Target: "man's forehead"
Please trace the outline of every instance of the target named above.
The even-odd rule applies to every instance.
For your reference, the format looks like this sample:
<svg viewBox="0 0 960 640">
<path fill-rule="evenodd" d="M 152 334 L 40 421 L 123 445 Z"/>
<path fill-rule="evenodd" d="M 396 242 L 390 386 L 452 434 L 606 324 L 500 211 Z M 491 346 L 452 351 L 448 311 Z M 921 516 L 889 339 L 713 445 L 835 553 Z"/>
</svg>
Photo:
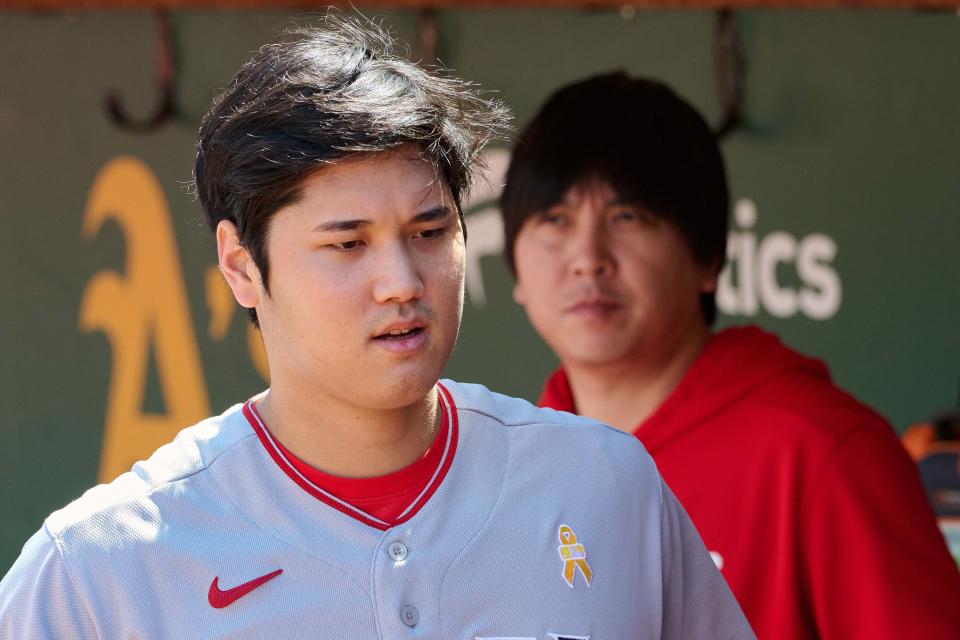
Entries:
<svg viewBox="0 0 960 640">
<path fill-rule="evenodd" d="M 627 205 L 640 207 L 644 206 L 635 199 L 627 197 L 616 189 L 611 182 L 600 176 L 589 176 L 570 185 L 563 193 L 559 201 L 554 205 L 574 207 L 587 203 L 591 204 L 596 207 L 607 207 L 615 205 Z"/>
<path fill-rule="evenodd" d="M 398 150 L 384 152 L 355 154 L 324 164 L 302 178 L 296 188 L 303 193 L 326 192 L 333 196 L 373 195 L 383 190 L 376 187 L 394 186 L 398 196 L 420 194 L 426 199 L 436 188 L 445 193 L 450 190 L 447 181 L 437 166 L 426 155 Z"/>
</svg>

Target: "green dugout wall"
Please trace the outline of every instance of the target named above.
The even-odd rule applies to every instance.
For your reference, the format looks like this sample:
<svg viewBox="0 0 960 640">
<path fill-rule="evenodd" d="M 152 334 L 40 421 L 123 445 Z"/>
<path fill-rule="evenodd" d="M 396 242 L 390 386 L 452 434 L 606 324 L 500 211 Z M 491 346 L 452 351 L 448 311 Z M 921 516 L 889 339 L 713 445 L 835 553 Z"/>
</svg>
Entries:
<svg viewBox="0 0 960 640">
<path fill-rule="evenodd" d="M 216 259 L 197 204 L 187 192 L 197 124 L 216 87 L 223 86 L 246 56 L 292 18 L 287 12 L 173 12 L 171 23 L 179 64 L 176 119 L 144 136 L 120 130 L 104 116 L 103 95 L 115 88 L 133 115 L 147 115 L 154 107 L 154 22 L 149 12 L 0 13 L 0 246 L 2 350 L 0 356 L 0 573 L 6 569 L 45 515 L 136 457 L 136 452 L 210 412 L 217 412 L 265 387 L 255 340 L 211 271 Z M 755 321 L 780 333 L 788 343 L 827 360 L 837 381 L 886 415 L 898 430 L 956 404 L 960 355 L 960 218 L 960 19 L 955 14 L 889 10 L 832 11 L 754 10 L 739 14 L 746 61 L 745 126 L 724 142 L 735 205 L 730 268 L 721 293 L 722 325 Z M 638 11 L 631 17 L 599 10 L 441 10 L 439 57 L 460 74 L 500 93 L 522 126 L 551 89 L 587 74 L 617 68 L 664 78 L 715 121 L 720 117 L 714 72 L 714 14 L 706 11 Z M 510 299 L 511 280 L 500 258 L 494 187 L 479 190 L 470 208 L 470 299 L 449 375 L 533 399 L 554 360 Z M 415 39 L 416 14 L 397 11 L 382 14 L 404 40 Z M 504 167 L 507 150 L 491 151 L 493 174 Z"/>
</svg>

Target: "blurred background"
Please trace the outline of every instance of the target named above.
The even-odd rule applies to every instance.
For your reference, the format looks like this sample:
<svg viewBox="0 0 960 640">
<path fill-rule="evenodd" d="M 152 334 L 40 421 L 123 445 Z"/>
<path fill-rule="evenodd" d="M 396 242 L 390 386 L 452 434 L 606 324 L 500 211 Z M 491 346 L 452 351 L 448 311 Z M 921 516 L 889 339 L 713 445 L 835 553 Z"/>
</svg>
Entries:
<svg viewBox="0 0 960 640">
<path fill-rule="evenodd" d="M 730 125 L 722 141 L 733 195 L 730 259 L 719 294 L 722 326 L 754 322 L 778 332 L 789 345 L 826 360 L 837 382 L 886 416 L 898 431 L 957 406 L 960 383 L 960 122 L 960 17 L 949 3 L 810 7 L 801 2 L 733 2 L 725 12 L 709 1 L 630 4 L 611 2 L 467 5 L 450 0 L 426 8 L 400 0 L 359 9 L 381 19 L 409 46 L 412 59 L 441 62 L 500 97 L 511 107 L 519 130 L 554 88 L 587 75 L 618 68 L 664 79 L 715 123 Z M 291 22 L 305 23 L 317 5 L 269 0 L 0 0 L 0 336 L 0 575 L 46 516 L 98 481 L 109 480 L 185 426 L 247 398 L 268 384 L 257 339 L 218 278 L 213 240 L 201 223 L 200 206 L 188 192 L 199 117 L 249 54 Z M 500 256 L 502 238 L 495 206 L 510 147 L 505 142 L 487 152 L 491 174 L 470 201 L 468 301 L 462 333 L 447 375 L 533 400 L 556 361 L 511 300 L 512 279 Z"/>
</svg>

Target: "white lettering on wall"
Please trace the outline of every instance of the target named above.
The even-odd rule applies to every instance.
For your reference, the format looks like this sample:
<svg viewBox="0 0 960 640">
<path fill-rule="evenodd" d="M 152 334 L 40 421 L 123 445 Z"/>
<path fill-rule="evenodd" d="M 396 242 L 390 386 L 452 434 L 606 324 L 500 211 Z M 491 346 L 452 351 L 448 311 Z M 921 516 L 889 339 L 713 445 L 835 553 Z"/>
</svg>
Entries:
<svg viewBox="0 0 960 640">
<path fill-rule="evenodd" d="M 819 320 L 827 319 L 837 314 L 841 301 L 841 283 L 838 274 L 830 265 L 837 253 L 837 245 L 833 239 L 823 234 L 816 233 L 807 236 L 801 245 L 797 261 L 797 268 L 800 278 L 809 286 L 800 290 L 800 307 L 807 316 Z"/>
<path fill-rule="evenodd" d="M 504 185 L 510 160 L 510 152 L 505 149 L 490 149 L 483 154 L 486 170 L 469 194 L 462 207 L 468 212 L 465 218 L 467 229 L 465 286 L 469 300 L 474 306 L 484 306 L 486 302 L 486 294 L 481 263 L 482 257 L 495 256 L 499 258 L 503 250 L 504 240 L 503 228 L 498 205 L 498 201 Z"/>
<path fill-rule="evenodd" d="M 739 316 L 755 316 L 761 308 L 777 318 L 790 318 L 800 313 L 814 320 L 824 320 L 835 316 L 841 306 L 842 288 L 839 276 L 831 265 L 837 253 L 837 245 L 833 239 L 821 233 L 814 233 L 799 239 L 786 231 L 774 231 L 759 239 L 752 229 L 757 219 L 757 207 L 751 199 L 743 198 L 736 203 L 733 216 L 736 227 L 729 232 L 727 254 L 728 262 L 721 274 L 717 294 L 717 304 L 723 314 Z M 790 268 L 794 269 L 801 284 L 797 288 L 783 284 L 780 275 Z"/>
</svg>

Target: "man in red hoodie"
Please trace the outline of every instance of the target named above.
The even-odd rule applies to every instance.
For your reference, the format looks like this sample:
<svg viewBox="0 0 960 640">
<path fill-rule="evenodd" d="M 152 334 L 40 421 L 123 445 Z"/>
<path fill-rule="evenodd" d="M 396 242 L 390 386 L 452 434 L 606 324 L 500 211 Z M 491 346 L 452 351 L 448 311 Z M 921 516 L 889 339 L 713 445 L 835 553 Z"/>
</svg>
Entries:
<svg viewBox="0 0 960 640">
<path fill-rule="evenodd" d="M 517 279 L 513 296 L 563 364 L 545 383 L 541 405 L 584 414 L 636 435 L 653 456 L 661 472 L 687 510 L 760 639 L 960 639 L 960 573 L 947 551 L 911 462 L 885 420 L 833 384 L 823 363 L 786 348 L 775 336 L 755 327 L 710 332 L 716 313 L 714 293 L 726 252 L 728 193 L 722 155 L 709 128 L 697 112 L 663 84 L 616 73 L 571 84 L 553 95 L 518 139 L 502 200 L 507 260 Z"/>
</svg>

